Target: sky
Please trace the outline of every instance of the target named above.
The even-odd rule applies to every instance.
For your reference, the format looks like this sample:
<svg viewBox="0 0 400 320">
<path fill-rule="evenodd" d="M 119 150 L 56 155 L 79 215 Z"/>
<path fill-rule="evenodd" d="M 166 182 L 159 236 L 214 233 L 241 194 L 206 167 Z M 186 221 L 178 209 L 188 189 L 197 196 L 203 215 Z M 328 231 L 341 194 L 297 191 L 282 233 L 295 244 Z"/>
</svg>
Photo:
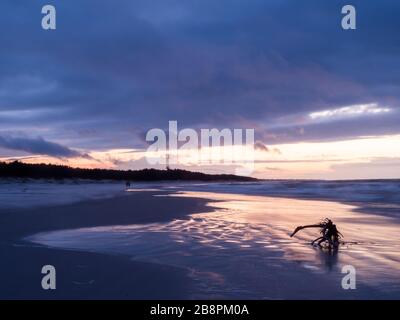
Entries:
<svg viewBox="0 0 400 320">
<path fill-rule="evenodd" d="M 60 163 L 74 166 L 131 169 L 148 167 L 146 133 L 153 128 L 167 129 L 169 121 L 176 120 L 180 129 L 227 128 L 254 128 L 256 145 L 252 175 L 259 178 L 328 179 L 400 178 L 400 2 L 392 0 L 345 1 L 297 0 L 120 0 L 116 1 L 100 0 L 2 0 L 0 4 L 0 160 L 11 161 Z M 236 165 L 183 161 L 173 167 L 212 173 L 231 172 Z M 41 27 L 41 7 L 47 4 L 55 5 L 57 15 L 57 29 L 44 31 Z M 357 30 L 343 30 L 341 26 L 341 7 L 351 3 L 357 11 Z"/>
</svg>

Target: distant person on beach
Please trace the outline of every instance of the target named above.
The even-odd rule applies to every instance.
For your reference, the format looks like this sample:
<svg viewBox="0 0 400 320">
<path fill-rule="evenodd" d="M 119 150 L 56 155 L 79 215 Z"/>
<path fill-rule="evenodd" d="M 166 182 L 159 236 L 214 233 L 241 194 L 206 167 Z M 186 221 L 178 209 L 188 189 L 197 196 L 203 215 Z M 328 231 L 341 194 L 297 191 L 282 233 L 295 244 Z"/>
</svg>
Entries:
<svg viewBox="0 0 400 320">
<path fill-rule="evenodd" d="M 126 183 L 126 189 L 129 189 L 131 186 L 131 184 L 128 180 Z"/>
<path fill-rule="evenodd" d="M 344 237 L 343 236 L 338 230 L 335 224 L 329 219 L 327 218 L 318 224 L 302 226 L 298 226 L 291 235 L 292 238 L 298 231 L 299 231 L 306 228 L 320 228 L 321 230 L 320 229 L 321 236 L 312 241 L 313 246 L 316 241 L 318 245 L 318 246 L 322 246 L 322 243 L 327 242 L 329 247 L 329 248 L 338 246 L 340 242 L 340 238 Z"/>
</svg>

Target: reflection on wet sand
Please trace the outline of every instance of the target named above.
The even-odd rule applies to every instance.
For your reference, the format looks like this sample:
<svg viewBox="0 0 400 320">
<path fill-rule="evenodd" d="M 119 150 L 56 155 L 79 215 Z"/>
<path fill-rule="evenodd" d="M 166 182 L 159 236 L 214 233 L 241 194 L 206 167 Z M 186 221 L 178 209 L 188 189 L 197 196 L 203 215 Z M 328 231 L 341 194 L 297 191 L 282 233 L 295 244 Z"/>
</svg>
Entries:
<svg viewBox="0 0 400 320">
<path fill-rule="evenodd" d="M 186 197 L 200 197 L 210 199 L 210 206 L 217 207 L 211 212 L 191 215 L 188 219 L 153 224 L 104 227 L 54 232 L 33 236 L 31 241 L 56 247 L 127 254 L 135 260 L 171 265 L 189 269 L 200 287 L 193 297 L 210 298 L 319 298 L 340 297 L 342 291 L 340 284 L 342 266 L 350 264 L 356 267 L 359 283 L 375 290 L 400 294 L 400 266 L 398 236 L 400 229 L 390 218 L 354 212 L 357 207 L 334 202 L 277 198 L 231 194 L 221 194 L 201 192 L 181 192 L 171 196 Z M 297 225 L 318 223 L 325 217 L 331 218 L 343 234 L 345 243 L 337 252 L 311 246 L 309 242 L 318 236 L 318 230 L 306 230 L 294 238 L 289 238 L 290 234 Z M 361 288 L 357 293 L 360 297 L 370 297 L 369 293 Z"/>
</svg>

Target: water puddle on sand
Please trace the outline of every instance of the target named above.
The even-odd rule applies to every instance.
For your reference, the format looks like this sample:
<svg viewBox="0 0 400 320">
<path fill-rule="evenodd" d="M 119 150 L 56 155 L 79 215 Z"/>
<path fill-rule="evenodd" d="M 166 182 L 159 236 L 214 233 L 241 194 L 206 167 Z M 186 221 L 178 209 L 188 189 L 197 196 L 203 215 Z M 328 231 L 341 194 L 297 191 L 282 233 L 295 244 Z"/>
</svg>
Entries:
<svg viewBox="0 0 400 320">
<path fill-rule="evenodd" d="M 168 223 L 99 227 L 43 233 L 27 238 L 32 242 L 59 248 L 130 255 L 133 260 L 175 266 L 187 269 L 199 288 L 193 295 L 194 298 L 250 298 L 257 299 L 280 298 L 343 298 L 341 286 L 341 268 L 345 265 L 353 265 L 357 271 L 357 284 L 361 284 L 354 296 L 370 297 L 372 291 L 379 297 L 380 292 L 387 297 L 400 297 L 400 248 L 398 238 L 400 227 L 390 218 L 354 212 L 356 207 L 333 202 L 231 194 L 219 194 L 203 192 L 182 192 L 171 196 L 204 198 L 211 199 L 210 205 L 218 208 L 214 212 L 194 214 L 183 220 L 174 220 Z M 338 252 L 329 252 L 310 246 L 308 242 L 319 236 L 318 230 L 304 230 L 293 238 L 288 237 L 296 226 L 317 223 L 326 217 L 332 218 L 348 243 L 341 246 Z"/>
</svg>

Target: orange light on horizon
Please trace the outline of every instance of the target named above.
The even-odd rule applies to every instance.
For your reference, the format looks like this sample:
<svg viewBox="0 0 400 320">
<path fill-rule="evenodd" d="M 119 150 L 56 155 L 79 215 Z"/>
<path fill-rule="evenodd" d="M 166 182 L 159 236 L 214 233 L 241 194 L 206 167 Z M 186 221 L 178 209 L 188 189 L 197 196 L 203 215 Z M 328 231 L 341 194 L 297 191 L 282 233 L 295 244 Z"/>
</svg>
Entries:
<svg viewBox="0 0 400 320">
<path fill-rule="evenodd" d="M 373 178 L 391 178 L 400 177 L 400 135 L 393 135 L 389 136 L 365 137 L 349 140 L 325 142 L 308 142 L 281 144 L 265 150 L 254 149 L 254 165 L 255 171 L 253 176 L 260 178 L 291 179 L 334 179 Z M 28 163 L 47 163 L 72 166 L 70 167 L 117 169 L 140 169 L 154 167 L 162 169 L 166 165 L 152 166 L 146 162 L 146 156 L 161 156 L 154 154 L 149 154 L 146 150 L 128 149 L 112 149 L 104 151 L 93 151 L 88 153 L 89 157 L 64 159 L 45 156 L 20 157 L 20 161 Z M 172 168 L 178 168 L 213 173 L 219 172 L 230 173 L 234 165 L 240 165 L 240 160 L 249 160 L 236 150 L 234 145 L 213 150 L 209 147 L 199 151 L 184 150 L 180 155 L 177 163 Z M 238 163 L 224 162 L 223 156 L 229 154 L 234 154 Z M 213 162 L 202 162 L 202 152 L 213 156 Z M 360 169 L 364 166 L 371 166 L 370 173 Z M 1 161 L 10 161 L 10 158 L 2 158 Z M 399 160 L 399 166 L 396 165 L 396 160 Z M 279 152 L 269 151 L 270 150 L 279 150 Z M 354 173 L 348 168 L 353 168 Z M 13 160 L 19 160 L 15 156 Z"/>
</svg>

